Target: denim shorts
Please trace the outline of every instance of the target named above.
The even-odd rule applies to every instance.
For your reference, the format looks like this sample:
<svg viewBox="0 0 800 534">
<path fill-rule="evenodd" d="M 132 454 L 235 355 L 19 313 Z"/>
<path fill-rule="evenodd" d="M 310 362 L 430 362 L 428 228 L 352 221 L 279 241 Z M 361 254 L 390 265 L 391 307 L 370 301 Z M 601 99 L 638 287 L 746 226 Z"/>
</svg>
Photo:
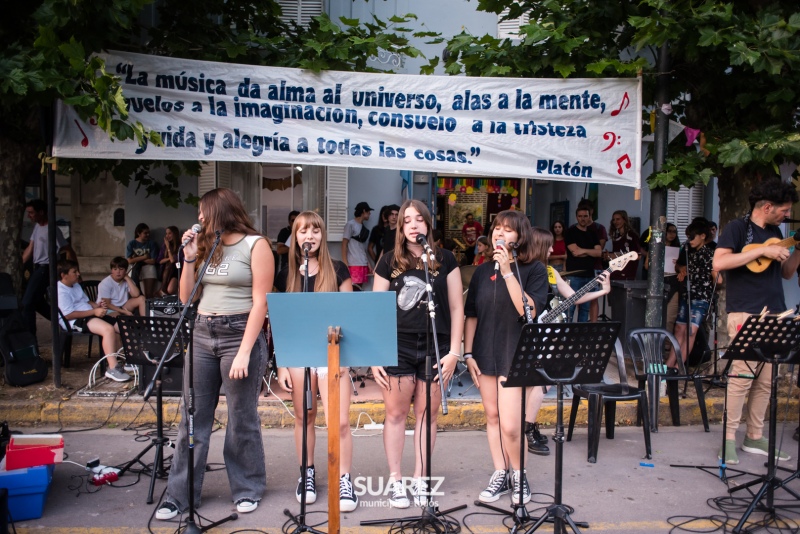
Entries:
<svg viewBox="0 0 800 534">
<path fill-rule="evenodd" d="M 427 349 L 431 353 L 434 365 L 436 365 L 435 348 L 433 339 L 428 343 L 426 334 L 420 334 L 398 333 L 398 365 L 385 367 L 386 373 L 390 376 L 413 376 L 424 381 L 426 373 L 426 359 Z M 450 349 L 450 341 L 449 336 L 438 335 L 438 342 L 440 359 L 447 355 Z M 433 369 L 435 377 L 437 370 Z"/>
<path fill-rule="evenodd" d="M 700 327 L 708 312 L 710 302 L 702 300 L 692 300 L 691 307 L 691 321 L 693 325 L 699 328 Z M 687 302 L 685 298 L 681 298 L 679 304 L 679 309 L 676 321 L 676 324 L 687 324 L 688 308 Z"/>
</svg>

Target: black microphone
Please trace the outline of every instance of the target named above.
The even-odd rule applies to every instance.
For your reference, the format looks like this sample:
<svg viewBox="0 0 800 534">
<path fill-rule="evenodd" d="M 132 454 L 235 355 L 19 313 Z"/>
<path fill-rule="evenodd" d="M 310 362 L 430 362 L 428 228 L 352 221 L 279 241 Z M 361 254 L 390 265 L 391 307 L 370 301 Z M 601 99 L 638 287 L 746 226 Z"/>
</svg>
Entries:
<svg viewBox="0 0 800 534">
<path fill-rule="evenodd" d="M 312 246 L 311 242 L 304 242 L 302 246 L 302 250 L 306 253 L 310 252 Z"/>
<path fill-rule="evenodd" d="M 496 242 L 496 250 L 503 248 L 505 245 L 505 241 L 502 239 L 498 239 Z M 499 262 L 495 260 L 494 265 L 494 270 L 497 271 L 499 270 Z"/>
<path fill-rule="evenodd" d="M 427 242 L 426 237 L 422 234 L 418 234 L 416 238 L 416 242 L 421 245 L 422 245 L 424 249 L 427 253 L 432 255 L 432 250 L 430 246 Z"/>
<path fill-rule="evenodd" d="M 202 226 L 199 224 L 194 224 L 191 229 L 194 234 L 199 234 L 202 230 Z M 183 249 L 184 247 L 188 245 L 192 238 L 193 237 L 188 237 L 184 239 L 179 248 L 179 251 Z"/>
</svg>

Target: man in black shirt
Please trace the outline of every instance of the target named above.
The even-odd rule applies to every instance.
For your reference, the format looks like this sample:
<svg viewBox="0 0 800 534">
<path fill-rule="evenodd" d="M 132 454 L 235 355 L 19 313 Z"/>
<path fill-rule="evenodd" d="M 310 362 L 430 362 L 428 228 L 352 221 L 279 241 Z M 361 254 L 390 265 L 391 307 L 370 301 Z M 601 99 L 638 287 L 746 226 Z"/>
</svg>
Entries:
<svg viewBox="0 0 800 534">
<path fill-rule="evenodd" d="M 602 249 L 596 234 L 588 229 L 592 222 L 588 208 L 580 207 L 576 211 L 577 224 L 569 228 L 564 234 L 564 238 L 567 249 L 566 271 L 572 273 L 566 279 L 572 289 L 576 291 L 590 282 L 594 279 L 594 271 L 596 259 L 601 257 Z M 589 303 L 579 305 L 578 322 L 589 322 Z M 568 319 L 572 319 L 574 312 L 574 307 L 568 312 Z"/>
<path fill-rule="evenodd" d="M 275 272 L 279 273 L 288 264 L 288 256 L 289 248 L 286 243 L 291 236 L 291 232 L 294 221 L 299 214 L 299 211 L 294 210 L 289 213 L 288 218 L 289 225 L 279 231 L 277 238 L 277 250 L 280 260 L 280 265 Z"/>
<path fill-rule="evenodd" d="M 780 313 L 786 310 L 782 280 L 791 278 L 800 264 L 800 246 L 791 255 L 786 247 L 771 245 L 743 250 L 746 245 L 763 243 L 771 238 L 782 238 L 780 225 L 791 212 L 792 204 L 798 201 L 798 194 L 793 184 L 784 182 L 777 178 L 768 178 L 757 184 L 749 195 L 751 211 L 743 217 L 730 221 L 723 230 L 713 258 L 713 270 L 724 271 L 726 282 L 727 333 L 732 339 L 750 315 L 761 313 L 764 308 L 773 313 Z M 735 439 L 748 391 L 746 433 L 741 447 L 743 451 L 768 456 L 768 439 L 763 436 L 764 419 L 771 391 L 771 364 L 764 364 L 756 378 L 729 378 L 727 387 L 728 405 L 725 451 L 720 451 L 719 458 L 724 456 L 726 464 L 739 464 Z M 734 359 L 729 376 L 734 377 L 753 374 L 746 362 Z M 757 258 L 770 264 L 761 272 L 752 272 L 746 265 Z M 778 460 L 788 460 L 790 455 L 776 450 Z"/>
</svg>

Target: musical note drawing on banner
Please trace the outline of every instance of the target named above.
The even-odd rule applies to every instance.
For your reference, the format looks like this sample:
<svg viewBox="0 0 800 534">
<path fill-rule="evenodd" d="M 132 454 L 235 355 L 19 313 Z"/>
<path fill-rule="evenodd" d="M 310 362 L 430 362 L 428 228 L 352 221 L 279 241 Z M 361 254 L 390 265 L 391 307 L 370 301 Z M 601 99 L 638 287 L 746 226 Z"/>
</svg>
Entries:
<svg viewBox="0 0 800 534">
<path fill-rule="evenodd" d="M 627 108 L 630 103 L 629 97 L 627 92 L 625 92 L 622 99 L 619 109 L 614 110 L 611 112 L 611 116 L 613 117 L 618 115 L 622 110 Z"/>
<path fill-rule="evenodd" d="M 625 162 L 625 167 L 626 169 L 630 169 L 632 165 L 630 158 L 627 154 L 626 154 L 621 157 L 617 159 L 618 166 L 618 170 L 617 171 L 619 175 L 623 174 L 622 163 Z"/>
<path fill-rule="evenodd" d="M 607 140 L 611 139 L 611 141 L 607 147 L 600 152 L 608 151 L 612 148 L 614 144 L 621 145 L 621 136 L 617 136 L 614 132 L 605 132 L 602 139 Z"/>
<path fill-rule="evenodd" d="M 81 132 L 83 136 L 83 138 L 81 141 L 81 146 L 86 148 L 89 144 L 88 138 L 85 133 L 83 129 L 80 126 L 77 120 L 73 120 L 78 128 Z"/>
</svg>

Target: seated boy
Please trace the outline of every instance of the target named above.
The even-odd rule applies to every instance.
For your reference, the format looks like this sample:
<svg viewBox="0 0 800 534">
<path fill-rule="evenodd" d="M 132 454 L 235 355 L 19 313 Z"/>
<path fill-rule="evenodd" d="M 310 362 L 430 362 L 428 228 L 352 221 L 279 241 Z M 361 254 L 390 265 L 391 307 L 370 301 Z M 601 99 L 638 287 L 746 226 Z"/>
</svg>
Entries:
<svg viewBox="0 0 800 534">
<path fill-rule="evenodd" d="M 133 311 L 138 309 L 139 316 L 145 316 L 145 299 L 133 280 L 127 274 L 129 263 L 125 258 L 119 256 L 112 259 L 110 264 L 111 274 L 98 284 L 98 291 L 97 304 L 107 308 L 112 316 L 122 315 L 133 315 Z"/>
<path fill-rule="evenodd" d="M 115 355 L 121 347 L 121 340 L 116 325 L 116 319 L 107 315 L 107 310 L 104 306 L 90 302 L 78 282 L 80 275 L 77 263 L 69 260 L 63 260 L 58 262 L 58 272 L 60 279 L 57 285 L 58 289 L 58 301 L 59 307 L 72 328 L 85 333 L 93 333 L 101 336 L 103 349 L 108 360 L 108 368 L 105 374 L 107 378 L 120 382 L 128 381 L 132 378 L 121 369 L 117 367 L 118 361 Z"/>
</svg>

